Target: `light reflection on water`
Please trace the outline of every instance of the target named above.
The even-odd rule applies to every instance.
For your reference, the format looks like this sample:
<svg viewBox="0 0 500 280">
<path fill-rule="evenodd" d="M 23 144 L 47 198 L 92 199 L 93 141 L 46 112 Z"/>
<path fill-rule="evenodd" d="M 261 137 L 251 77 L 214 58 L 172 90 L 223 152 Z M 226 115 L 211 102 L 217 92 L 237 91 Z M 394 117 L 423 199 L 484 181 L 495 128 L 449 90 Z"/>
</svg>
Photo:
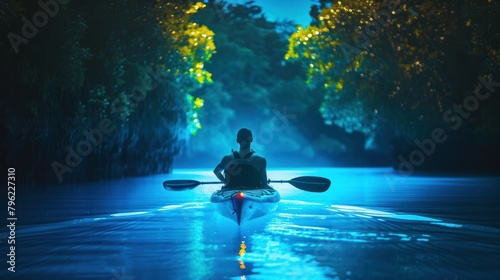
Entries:
<svg viewBox="0 0 500 280">
<path fill-rule="evenodd" d="M 386 178 L 389 169 L 330 169 L 313 169 L 269 170 L 269 178 L 278 180 L 307 175 L 329 177 L 333 185 L 327 193 L 316 194 L 299 191 L 286 184 L 275 184 L 283 199 L 275 213 L 256 220 L 240 227 L 217 214 L 208 199 L 219 185 L 206 185 L 187 192 L 166 192 L 160 185 L 166 179 L 191 179 L 203 181 L 214 181 L 210 170 L 176 170 L 172 175 L 137 178 L 48 190 L 45 195 L 20 196 L 19 216 L 22 220 L 17 229 L 16 259 L 17 271 L 14 279 L 136 279 L 429 279 L 500 279 L 500 229 L 482 225 L 497 224 L 499 178 L 409 177 L 397 184 L 389 184 Z M 8 279 L 5 268 L 0 274 L 0 279 Z M 246 245 L 244 254 L 240 254 L 242 242 Z"/>
<path fill-rule="evenodd" d="M 37 279 L 120 279 L 117 275 L 125 279 L 156 279 L 161 275 L 160 279 L 378 279 L 418 279 L 424 276 L 436 279 L 452 279 L 456 275 L 466 278 L 493 279 L 492 275 L 500 275 L 500 270 L 497 266 L 500 252 L 499 230 L 492 228 L 460 224 L 414 214 L 401 213 L 344 205 L 329 205 L 292 200 L 283 200 L 277 212 L 239 227 L 233 222 L 216 214 L 210 203 L 189 203 L 169 205 L 147 211 L 133 211 L 20 228 L 18 232 L 20 243 L 20 275 L 27 277 L 37 275 Z M 243 241 L 245 245 L 245 252 L 241 254 Z"/>
</svg>

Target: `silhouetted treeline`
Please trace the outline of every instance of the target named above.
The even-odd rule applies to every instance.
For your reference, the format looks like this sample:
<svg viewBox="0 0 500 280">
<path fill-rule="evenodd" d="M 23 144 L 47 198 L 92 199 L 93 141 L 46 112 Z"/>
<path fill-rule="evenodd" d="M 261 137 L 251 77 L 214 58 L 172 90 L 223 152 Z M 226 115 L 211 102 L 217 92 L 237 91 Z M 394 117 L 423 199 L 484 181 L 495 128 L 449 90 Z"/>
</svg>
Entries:
<svg viewBox="0 0 500 280">
<path fill-rule="evenodd" d="M 146 3 L 122 0 L 102 1 L 14 1 L 2 1 L 0 11 L 2 16 L 1 67 L 1 118 L 0 129 L 2 138 L 1 149 L 3 165 L 17 168 L 18 176 L 29 183 L 75 182 L 168 172 L 181 144 L 188 138 L 195 108 L 191 92 L 204 82 L 188 71 L 208 59 L 214 48 L 209 46 L 211 39 L 194 47 L 192 41 L 201 36 L 206 27 L 194 25 L 189 18 L 204 5 L 183 1 L 155 1 Z M 206 71 L 199 70 L 200 76 L 206 75 Z M 191 29 L 195 35 L 185 32 Z"/>
</svg>

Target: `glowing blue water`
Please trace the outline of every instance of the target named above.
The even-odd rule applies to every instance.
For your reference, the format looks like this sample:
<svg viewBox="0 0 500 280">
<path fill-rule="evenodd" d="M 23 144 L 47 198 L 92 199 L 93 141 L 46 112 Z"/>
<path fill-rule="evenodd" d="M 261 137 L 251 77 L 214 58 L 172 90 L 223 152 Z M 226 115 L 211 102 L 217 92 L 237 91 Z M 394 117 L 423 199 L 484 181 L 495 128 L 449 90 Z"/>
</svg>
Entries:
<svg viewBox="0 0 500 280">
<path fill-rule="evenodd" d="M 273 214 L 239 227 L 233 222 L 218 215 L 208 201 L 211 193 L 221 186 L 214 185 L 203 186 L 187 192 L 166 192 L 161 184 L 164 180 L 184 178 L 208 181 L 213 179 L 208 170 L 180 170 L 169 176 L 158 176 L 67 187 L 56 186 L 44 192 L 18 195 L 20 203 L 18 214 L 19 223 L 16 234 L 16 273 L 7 272 L 7 265 L 0 274 L 3 279 L 231 279 L 498 279 L 500 275 L 500 227 L 498 223 L 500 178 L 468 177 L 430 177 L 392 178 L 388 169 L 297 169 L 293 170 L 270 170 L 269 177 L 273 179 L 287 179 L 303 175 L 327 176 L 333 183 L 329 191 L 322 194 L 305 193 L 287 185 L 275 185 L 282 197 L 278 210 Z"/>
</svg>

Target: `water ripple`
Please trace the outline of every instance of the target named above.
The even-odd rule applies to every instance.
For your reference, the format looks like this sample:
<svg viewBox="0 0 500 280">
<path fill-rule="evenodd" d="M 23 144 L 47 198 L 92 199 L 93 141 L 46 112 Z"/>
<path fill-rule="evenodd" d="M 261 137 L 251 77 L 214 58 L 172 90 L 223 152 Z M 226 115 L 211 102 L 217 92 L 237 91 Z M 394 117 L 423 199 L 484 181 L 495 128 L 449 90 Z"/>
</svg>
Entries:
<svg viewBox="0 0 500 280">
<path fill-rule="evenodd" d="M 156 208 L 81 217 L 65 221 L 20 227 L 18 232 L 19 254 L 23 259 L 20 277 L 43 279 L 66 279 L 113 278 L 113 272 L 119 272 L 123 268 L 137 279 L 153 279 L 158 275 L 170 275 L 179 279 L 239 279 L 243 275 L 248 279 L 424 279 L 452 279 L 457 275 L 462 279 L 495 279 L 492 275 L 500 276 L 500 271 L 497 267 L 500 257 L 500 230 L 461 222 L 422 215 L 418 213 L 398 213 L 385 209 L 375 209 L 346 205 L 334 205 L 291 200 L 283 200 L 275 214 L 240 227 L 217 214 L 210 203 L 204 202 L 165 205 Z M 241 253 L 241 244 L 245 244 L 245 253 Z"/>
</svg>

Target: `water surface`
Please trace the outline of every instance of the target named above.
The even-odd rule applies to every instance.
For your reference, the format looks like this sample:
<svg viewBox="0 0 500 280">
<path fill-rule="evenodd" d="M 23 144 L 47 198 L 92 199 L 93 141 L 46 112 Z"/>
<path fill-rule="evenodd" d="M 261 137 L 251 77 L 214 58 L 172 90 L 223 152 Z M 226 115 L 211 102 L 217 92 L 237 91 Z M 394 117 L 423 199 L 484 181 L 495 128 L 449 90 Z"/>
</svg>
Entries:
<svg viewBox="0 0 500 280">
<path fill-rule="evenodd" d="M 395 177 L 389 169 L 326 169 L 269 170 L 269 178 L 282 180 L 304 175 L 324 176 L 333 180 L 329 192 L 319 194 L 300 191 L 288 185 L 273 185 L 280 191 L 282 199 L 275 213 L 241 226 L 217 214 L 209 201 L 210 194 L 221 186 L 207 185 L 185 192 L 166 192 L 161 185 L 164 180 L 181 178 L 211 181 L 213 177 L 208 170 L 176 170 L 173 174 L 69 186 L 52 186 L 43 191 L 18 193 L 18 226 L 16 230 L 16 273 L 8 272 L 6 262 L 0 276 L 6 279 L 294 279 L 499 279 L 500 249 L 499 194 L 500 178 L 490 177 L 441 176 Z M 5 232 L 1 244 L 6 245 Z"/>
</svg>

